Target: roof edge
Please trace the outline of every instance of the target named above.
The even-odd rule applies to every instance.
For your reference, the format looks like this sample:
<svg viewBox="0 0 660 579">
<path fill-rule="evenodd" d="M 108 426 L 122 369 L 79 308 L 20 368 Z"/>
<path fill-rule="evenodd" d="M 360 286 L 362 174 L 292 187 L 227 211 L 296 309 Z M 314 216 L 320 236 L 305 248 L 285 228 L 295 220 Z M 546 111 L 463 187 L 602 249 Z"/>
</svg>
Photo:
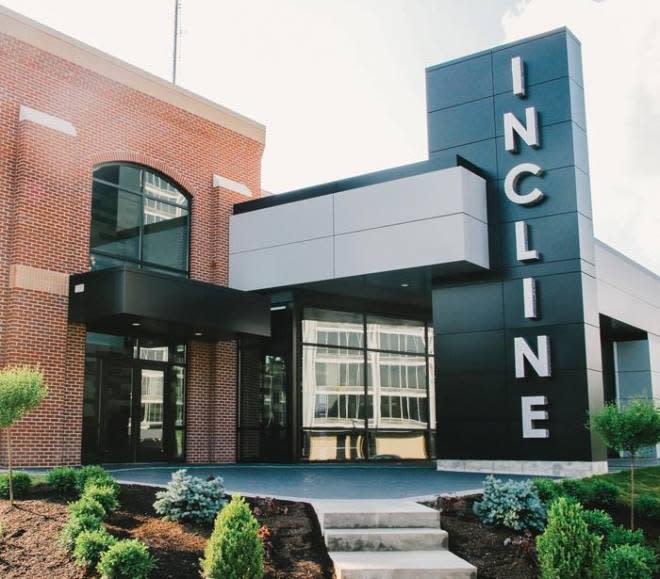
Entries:
<svg viewBox="0 0 660 579">
<path fill-rule="evenodd" d="M 89 70 L 95 73 L 229 129 L 261 143 L 265 143 L 266 126 L 188 90 L 173 84 L 161 78 L 25 16 L 0 5 L 0 32 Z"/>
</svg>

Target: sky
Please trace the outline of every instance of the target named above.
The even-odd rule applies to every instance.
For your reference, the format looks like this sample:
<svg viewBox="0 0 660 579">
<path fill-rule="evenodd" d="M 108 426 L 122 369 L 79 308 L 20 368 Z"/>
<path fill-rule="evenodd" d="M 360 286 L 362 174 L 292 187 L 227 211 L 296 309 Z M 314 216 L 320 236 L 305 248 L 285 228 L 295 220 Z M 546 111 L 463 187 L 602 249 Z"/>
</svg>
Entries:
<svg viewBox="0 0 660 579">
<path fill-rule="evenodd" d="M 426 159 L 425 67 L 561 26 L 568 26 L 582 42 L 595 236 L 660 274 L 660 0 L 182 0 L 178 84 L 267 125 L 267 141 L 263 161 L 262 188 L 275 193 Z M 174 0 L 0 0 L 4 5 L 159 76 L 171 79 Z"/>
</svg>

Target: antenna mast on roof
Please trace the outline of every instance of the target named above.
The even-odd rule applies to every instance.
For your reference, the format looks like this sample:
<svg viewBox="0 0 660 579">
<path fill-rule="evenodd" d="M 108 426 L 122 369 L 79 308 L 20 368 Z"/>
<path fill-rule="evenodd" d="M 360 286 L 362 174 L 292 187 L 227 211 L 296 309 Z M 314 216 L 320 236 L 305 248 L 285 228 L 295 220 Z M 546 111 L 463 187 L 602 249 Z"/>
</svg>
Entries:
<svg viewBox="0 0 660 579">
<path fill-rule="evenodd" d="M 181 7 L 181 0 L 175 0 L 174 30 L 173 54 L 172 73 L 172 83 L 176 85 L 177 64 L 178 56 L 179 40 L 179 36 L 181 32 L 179 24 L 180 11 Z"/>
</svg>

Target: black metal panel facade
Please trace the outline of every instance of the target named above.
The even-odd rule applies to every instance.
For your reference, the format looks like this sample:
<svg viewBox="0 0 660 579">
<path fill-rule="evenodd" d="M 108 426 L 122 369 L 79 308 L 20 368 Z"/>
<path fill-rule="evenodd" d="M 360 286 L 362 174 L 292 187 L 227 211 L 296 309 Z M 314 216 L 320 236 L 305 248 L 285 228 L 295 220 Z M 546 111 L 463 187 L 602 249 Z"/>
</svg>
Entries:
<svg viewBox="0 0 660 579">
<path fill-rule="evenodd" d="M 432 282 L 436 362 L 438 457 L 449 459 L 590 461 L 605 460 L 605 451 L 586 428 L 588 412 L 601 407 L 603 400 L 600 342 L 581 64 L 579 43 L 569 31 L 563 29 L 427 69 L 428 138 L 430 158 L 452 166 L 457 154 L 480 168 L 488 181 L 491 272 L 460 278 L 437 278 Z M 537 340 L 544 335 L 549 343 L 549 376 L 541 376 L 523 355 L 525 377 L 516 377 L 514 344 L 524 338 L 534 356 L 542 357 Z M 513 186 L 518 197 L 539 189 L 545 194 L 539 202 L 527 205 L 505 191 L 506 178 L 525 168 Z M 504 115 L 510 112 L 528 133 L 512 132 L 517 151 L 506 150 Z M 515 223 L 525 222 L 528 249 L 538 251 L 538 259 L 522 260 L 518 250 L 522 237 Z M 530 408 L 543 414 L 524 415 L 524 401 L 545 401 Z M 537 133 L 535 141 L 527 109 L 534 107 Z M 537 308 L 534 317 L 525 312 L 526 287 L 528 302 Z M 524 164 L 538 165 L 537 175 Z"/>
</svg>

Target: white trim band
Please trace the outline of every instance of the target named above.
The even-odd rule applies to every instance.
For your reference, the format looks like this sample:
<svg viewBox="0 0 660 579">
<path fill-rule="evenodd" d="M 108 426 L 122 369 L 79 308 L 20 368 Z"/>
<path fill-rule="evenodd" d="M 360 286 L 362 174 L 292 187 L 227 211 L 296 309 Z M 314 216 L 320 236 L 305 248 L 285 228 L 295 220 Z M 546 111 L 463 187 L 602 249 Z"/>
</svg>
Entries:
<svg viewBox="0 0 660 579">
<path fill-rule="evenodd" d="M 253 195 L 252 191 L 243 183 L 235 181 L 226 177 L 220 175 L 214 174 L 213 177 L 213 188 L 223 188 L 240 194 L 246 197 L 252 197 Z"/>
<path fill-rule="evenodd" d="M 438 459 L 437 464 L 437 470 L 491 474 L 509 474 L 518 475 L 541 476 L 572 477 L 577 478 L 586 477 L 598 474 L 606 474 L 608 470 L 608 461 L 526 461 L 504 460 L 480 460 Z"/>
<path fill-rule="evenodd" d="M 24 121 L 29 121 L 47 128 L 75 137 L 77 136 L 77 131 L 73 124 L 60 118 L 29 107 L 21 104 L 19 112 L 19 122 Z"/>
</svg>

